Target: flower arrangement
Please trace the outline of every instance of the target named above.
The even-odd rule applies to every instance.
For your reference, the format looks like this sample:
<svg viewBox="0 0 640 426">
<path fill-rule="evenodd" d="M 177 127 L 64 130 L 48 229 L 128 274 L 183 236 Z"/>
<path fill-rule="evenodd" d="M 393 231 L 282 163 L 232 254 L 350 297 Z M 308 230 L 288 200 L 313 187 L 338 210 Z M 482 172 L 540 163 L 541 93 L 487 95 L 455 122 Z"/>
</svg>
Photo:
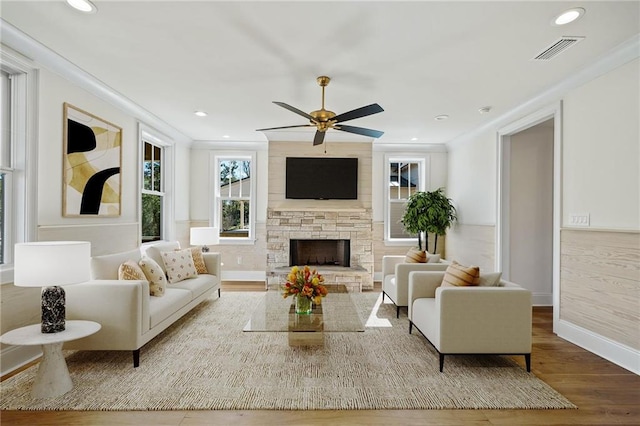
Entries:
<svg viewBox="0 0 640 426">
<path fill-rule="evenodd" d="M 314 269 L 312 271 L 307 265 L 302 268 L 297 266 L 293 266 L 290 272 L 287 276 L 287 280 L 283 287 L 283 297 L 286 298 L 289 296 L 305 297 L 317 304 L 321 304 L 321 298 L 327 295 L 328 292 L 326 286 L 324 286 L 324 277 Z"/>
</svg>

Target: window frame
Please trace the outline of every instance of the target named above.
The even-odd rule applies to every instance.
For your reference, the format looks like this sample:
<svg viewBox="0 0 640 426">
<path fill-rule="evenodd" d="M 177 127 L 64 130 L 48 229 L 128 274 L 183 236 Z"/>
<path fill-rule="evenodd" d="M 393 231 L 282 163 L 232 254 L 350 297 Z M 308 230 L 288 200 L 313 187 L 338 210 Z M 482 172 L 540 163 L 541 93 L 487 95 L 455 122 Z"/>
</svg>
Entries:
<svg viewBox="0 0 640 426">
<path fill-rule="evenodd" d="M 212 152 L 210 156 L 210 181 L 213 184 L 212 193 L 213 198 L 210 204 L 210 215 L 209 220 L 210 226 L 218 227 L 222 233 L 221 219 L 221 205 L 223 198 L 220 192 L 220 161 L 227 161 L 231 160 L 244 161 L 250 161 L 250 181 L 249 207 L 249 231 L 247 237 L 225 237 L 220 235 L 220 244 L 255 244 L 256 239 L 255 235 L 256 221 L 256 207 L 257 203 L 256 196 L 256 167 L 257 155 L 256 151 L 229 151 L 219 152 Z"/>
<path fill-rule="evenodd" d="M 1 168 L 10 175 L 5 184 L 5 223 L 8 229 L 4 236 L 5 249 L 3 262 L 0 266 L 0 284 L 13 283 L 14 267 L 13 262 L 14 244 L 36 240 L 37 208 L 37 171 L 38 115 L 38 72 L 31 62 L 13 52 L 0 47 L 0 68 L 10 76 L 10 93 L 11 111 L 10 124 L 11 164 Z"/>
<path fill-rule="evenodd" d="M 419 179 L 418 191 L 425 191 L 428 186 L 427 181 L 427 170 L 429 167 L 429 157 L 423 154 L 407 153 L 396 153 L 392 154 L 385 154 L 384 159 L 384 178 L 383 182 L 384 188 L 384 241 L 386 245 L 394 245 L 403 246 L 416 244 L 416 236 L 403 238 L 391 237 L 391 205 L 401 201 L 392 202 L 390 193 L 391 189 L 390 183 L 391 179 L 390 167 L 391 163 L 418 163 L 419 167 L 418 175 Z M 407 199 L 398 199 L 402 201 Z"/>
<path fill-rule="evenodd" d="M 158 241 L 154 241 L 142 242 L 142 194 L 156 195 L 161 197 L 160 241 L 173 239 L 174 232 L 173 221 L 173 175 L 174 164 L 173 145 L 173 141 L 150 127 L 140 123 L 139 128 L 139 182 L 140 194 L 138 200 L 138 206 L 139 228 L 138 232 L 139 240 L 141 245 L 152 245 Z M 161 152 L 162 163 L 160 184 L 161 186 L 161 191 L 148 190 L 144 188 L 144 176 L 145 142 L 155 147 L 160 148 Z"/>
</svg>

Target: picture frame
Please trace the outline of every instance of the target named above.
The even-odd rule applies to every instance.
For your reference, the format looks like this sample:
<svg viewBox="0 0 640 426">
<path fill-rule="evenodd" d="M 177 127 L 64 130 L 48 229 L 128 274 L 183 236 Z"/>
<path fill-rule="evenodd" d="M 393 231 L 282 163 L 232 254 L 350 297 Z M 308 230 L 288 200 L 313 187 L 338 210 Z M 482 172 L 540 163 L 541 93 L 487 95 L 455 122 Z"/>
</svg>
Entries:
<svg viewBox="0 0 640 426">
<path fill-rule="evenodd" d="M 122 155 L 122 128 L 99 117 L 65 102 L 63 108 L 63 217 L 116 217 L 121 215 L 121 177 Z"/>
</svg>

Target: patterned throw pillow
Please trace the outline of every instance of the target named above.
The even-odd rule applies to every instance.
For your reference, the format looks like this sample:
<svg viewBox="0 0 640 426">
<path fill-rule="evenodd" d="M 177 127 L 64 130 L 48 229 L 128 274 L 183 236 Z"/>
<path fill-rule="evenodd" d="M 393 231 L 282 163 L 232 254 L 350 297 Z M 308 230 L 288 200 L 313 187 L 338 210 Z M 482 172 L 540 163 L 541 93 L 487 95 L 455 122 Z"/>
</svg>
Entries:
<svg viewBox="0 0 640 426">
<path fill-rule="evenodd" d="M 132 260 L 127 260 L 119 266 L 118 271 L 118 280 L 140 280 L 147 281 L 145 274 L 136 262 Z"/>
<path fill-rule="evenodd" d="M 198 274 L 194 264 L 190 248 L 177 251 L 165 251 L 161 253 L 162 258 L 165 266 L 169 283 L 174 283 L 182 281 L 186 279 L 196 277 Z"/>
<path fill-rule="evenodd" d="M 204 259 L 201 248 L 199 247 L 191 247 L 191 252 L 195 267 L 198 274 L 208 274 L 208 272 Z"/>
<path fill-rule="evenodd" d="M 160 297 L 164 296 L 167 283 L 166 278 L 162 269 L 154 260 L 144 256 L 139 262 L 139 265 L 144 273 L 149 282 L 150 296 Z"/>
<path fill-rule="evenodd" d="M 478 266 L 464 266 L 458 263 L 454 260 L 447 268 L 445 272 L 442 286 L 478 286 L 480 273 Z"/>
<path fill-rule="evenodd" d="M 411 248 L 407 253 L 405 257 L 405 263 L 426 263 L 427 261 L 427 256 L 426 251 L 420 250 L 416 248 Z"/>
</svg>

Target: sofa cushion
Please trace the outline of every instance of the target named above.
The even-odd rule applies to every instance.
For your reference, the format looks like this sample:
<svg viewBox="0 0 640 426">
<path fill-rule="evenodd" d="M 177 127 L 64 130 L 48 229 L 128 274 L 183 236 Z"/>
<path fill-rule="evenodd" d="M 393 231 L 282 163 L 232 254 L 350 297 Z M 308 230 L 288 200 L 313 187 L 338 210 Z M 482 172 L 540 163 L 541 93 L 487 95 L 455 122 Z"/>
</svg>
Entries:
<svg viewBox="0 0 640 426">
<path fill-rule="evenodd" d="M 162 269 L 154 260 L 144 256 L 139 262 L 140 267 L 144 273 L 149 284 L 150 296 L 162 297 L 165 293 L 167 281 Z"/>
<path fill-rule="evenodd" d="M 149 304 L 150 328 L 154 328 L 160 323 L 174 314 L 180 309 L 185 306 L 192 300 L 190 292 L 183 289 L 167 288 L 164 297 L 150 297 Z"/>
<path fill-rule="evenodd" d="M 121 264 L 118 268 L 118 280 L 140 280 L 147 281 L 145 274 L 136 261 L 131 260 L 127 260 Z"/>
<path fill-rule="evenodd" d="M 412 247 L 407 253 L 405 257 L 405 263 L 426 263 L 427 261 L 427 255 L 426 251 L 417 249 L 418 248 Z"/>
<path fill-rule="evenodd" d="M 139 248 L 129 251 L 107 255 L 95 256 L 91 258 L 91 278 L 94 280 L 118 280 L 118 270 L 121 264 L 129 260 L 135 261 L 136 263 L 140 260 L 141 256 Z"/>
<path fill-rule="evenodd" d="M 217 282 L 217 278 L 212 275 L 206 274 L 201 274 L 196 277 L 176 283 L 171 285 L 171 288 L 176 288 L 190 291 L 192 295 L 192 300 L 198 297 L 213 287 Z"/>
<path fill-rule="evenodd" d="M 481 274 L 479 278 L 479 286 L 487 287 L 491 287 L 500 286 L 500 282 L 502 273 L 500 272 L 495 272 L 491 273 Z"/>
<path fill-rule="evenodd" d="M 151 245 L 147 247 L 146 246 L 145 255 L 150 258 L 160 265 L 166 275 L 166 270 L 163 261 L 161 253 L 167 251 L 173 251 L 177 249 L 180 250 L 180 245 L 176 240 L 171 242 L 162 242 Z"/>
<path fill-rule="evenodd" d="M 460 264 L 454 260 L 446 269 L 443 280 L 443 286 L 477 286 L 479 283 L 479 267 L 475 266 L 465 266 Z"/>
<path fill-rule="evenodd" d="M 173 251 L 167 251 L 161 252 L 162 260 L 163 260 L 169 283 L 173 284 L 184 280 L 190 278 L 196 277 L 198 274 L 194 264 L 190 248 L 185 250 Z"/>
</svg>

